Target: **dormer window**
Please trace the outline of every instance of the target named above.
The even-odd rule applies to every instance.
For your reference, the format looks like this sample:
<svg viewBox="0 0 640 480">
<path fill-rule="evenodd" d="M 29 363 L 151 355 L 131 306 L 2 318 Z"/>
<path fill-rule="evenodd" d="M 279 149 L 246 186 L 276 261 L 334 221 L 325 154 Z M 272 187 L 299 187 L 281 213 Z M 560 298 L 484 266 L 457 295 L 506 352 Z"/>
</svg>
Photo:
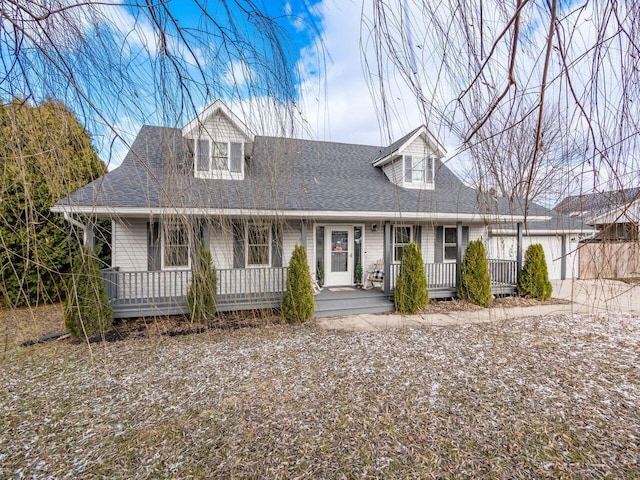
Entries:
<svg viewBox="0 0 640 480">
<path fill-rule="evenodd" d="M 196 176 L 202 178 L 233 179 L 242 179 L 244 175 L 243 161 L 244 153 L 244 144 L 239 142 L 224 142 L 201 138 L 197 140 L 195 156 L 196 160 L 195 167 Z"/>
<path fill-rule="evenodd" d="M 424 157 L 405 155 L 404 158 L 404 182 L 406 186 L 413 186 L 420 187 L 433 184 L 433 157 Z"/>
</svg>

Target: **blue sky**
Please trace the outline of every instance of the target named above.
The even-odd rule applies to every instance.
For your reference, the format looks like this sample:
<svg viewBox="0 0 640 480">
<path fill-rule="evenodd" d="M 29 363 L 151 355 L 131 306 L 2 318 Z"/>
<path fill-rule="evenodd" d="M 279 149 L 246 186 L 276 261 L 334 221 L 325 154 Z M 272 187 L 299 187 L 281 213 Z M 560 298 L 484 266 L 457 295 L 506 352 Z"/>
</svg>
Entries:
<svg viewBox="0 0 640 480">
<path fill-rule="evenodd" d="M 276 18 L 279 25 L 286 31 L 285 42 L 287 58 L 291 66 L 297 66 L 299 74 L 296 78 L 295 93 L 298 98 L 298 121 L 296 135 L 316 139 L 379 145 L 387 141 L 381 134 L 380 124 L 363 70 L 360 47 L 360 26 L 363 4 L 358 0 L 327 0 L 311 3 L 304 0 L 292 0 L 285 2 L 264 2 L 267 14 Z M 163 124 L 162 112 L 160 108 L 135 109 L 127 113 L 124 102 L 115 121 L 117 132 L 130 143 L 143 123 Z M 117 166 L 128 148 L 108 133 L 102 136 L 96 136 L 97 144 L 102 145 L 101 156 L 106 159 L 111 156 L 110 168 Z M 197 28 L 200 23 L 196 10 L 190 2 L 170 2 L 169 7 L 180 23 L 182 27 Z M 416 110 L 401 104 L 400 108 L 403 113 L 392 127 L 393 137 L 398 137 L 418 126 L 423 121 Z M 248 72 L 232 61 L 233 67 L 227 63 L 215 72 L 222 78 L 233 73 L 236 80 Z M 224 90 L 213 93 L 232 103 L 231 96 L 242 96 L 242 90 L 233 92 Z M 194 101 L 201 110 L 209 103 L 193 88 Z"/>
<path fill-rule="evenodd" d="M 459 142 L 449 128 L 458 128 L 458 138 L 473 127 L 467 119 L 461 118 L 455 100 L 471 79 L 450 68 L 449 77 L 439 77 L 439 66 L 450 47 L 441 40 L 449 35 L 434 33 L 433 24 L 424 17 L 421 2 L 399 0 L 384 2 L 391 10 L 391 34 L 401 55 L 407 54 L 416 73 L 413 78 L 437 109 L 421 112 L 413 89 L 407 85 L 407 75 L 382 58 L 380 64 L 386 76 L 388 120 L 382 121 L 378 78 L 366 76 L 366 60 L 375 71 L 374 39 L 369 34 L 374 21 L 371 0 L 255 0 L 287 35 L 283 45 L 287 67 L 298 72 L 291 83 L 283 83 L 272 67 L 279 57 L 266 54 L 271 47 L 259 31 L 267 25 L 258 15 L 249 15 L 237 6 L 225 12 L 224 5 L 252 3 L 248 0 L 211 1 L 204 3 L 211 17 L 205 22 L 194 1 L 155 2 L 142 14 L 121 4 L 87 3 L 65 12 L 89 41 L 79 51 L 74 38 L 68 38 L 64 15 L 48 18 L 45 31 L 37 32 L 37 25 L 25 29 L 37 40 L 46 42 L 50 37 L 57 41 L 73 75 L 77 75 L 83 96 L 80 100 L 72 87 L 45 69 L 31 86 L 36 101 L 48 95 L 68 103 L 93 136 L 96 147 L 111 169 L 119 164 L 143 123 L 180 127 L 217 98 L 225 100 L 236 113 L 257 112 L 263 114 L 253 131 L 258 134 L 273 134 L 277 126 L 288 134 L 292 132 L 266 119 L 273 101 L 296 98 L 294 135 L 314 139 L 385 146 L 424 122 L 452 154 Z M 548 23 L 548 12 L 543 2 L 530 2 L 531 11 L 521 32 L 528 35 L 530 53 L 519 56 L 523 82 L 517 86 L 533 97 L 539 94 L 540 75 L 539 60 L 547 31 L 537 26 Z M 589 83 L 590 56 L 579 56 L 593 41 L 595 32 L 592 18 L 596 3 L 576 4 L 582 9 L 566 25 L 576 45 L 573 81 L 578 89 Z M 24 96 L 17 69 L 9 62 L 12 51 L 6 44 L 10 29 L 5 28 L 0 46 L 1 66 L 0 97 Z M 609 102 L 615 112 L 620 100 L 616 64 L 603 64 L 600 81 L 606 84 L 606 96 L 595 100 Z M 496 0 L 485 0 L 484 30 L 488 37 L 497 35 L 502 26 Z M 498 90 L 504 82 L 508 42 L 503 42 L 495 56 L 494 87 Z M 162 8 L 170 9 L 194 49 L 188 52 Z M 448 25 L 452 13 L 444 2 L 426 3 L 442 16 L 440 25 Z M 153 27 L 153 20 L 168 27 L 170 35 L 159 40 Z M 463 45 L 455 61 L 470 75 Z M 584 117 L 574 114 L 572 130 L 586 130 Z M 183 75 L 181 89 L 175 77 L 175 64 Z M 202 65 L 206 81 L 196 74 L 195 63 Z M 574 3 L 563 1 L 564 16 Z M 224 20 L 229 15 L 237 20 L 233 25 Z M 170 57 L 157 54 L 162 50 L 172 52 Z M 228 36 L 227 42 L 219 42 L 221 33 Z M 213 37 L 202 34 L 205 28 L 214 33 Z M 564 94 L 569 110 L 572 100 Z M 507 7 L 502 16 L 511 14 Z M 262 102 L 262 111 L 255 107 Z M 93 9 L 94 16 L 85 13 Z"/>
</svg>

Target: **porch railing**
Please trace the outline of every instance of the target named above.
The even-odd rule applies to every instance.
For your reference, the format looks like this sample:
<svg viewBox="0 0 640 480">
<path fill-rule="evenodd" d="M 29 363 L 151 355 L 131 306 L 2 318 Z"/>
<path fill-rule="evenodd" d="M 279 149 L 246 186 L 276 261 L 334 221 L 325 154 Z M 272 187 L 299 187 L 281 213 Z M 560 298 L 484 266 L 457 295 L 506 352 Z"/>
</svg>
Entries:
<svg viewBox="0 0 640 480">
<path fill-rule="evenodd" d="M 191 276 L 191 270 L 151 271 L 122 271 L 117 268 L 111 268 L 102 271 L 108 298 L 113 305 L 128 305 L 137 304 L 141 302 L 153 304 L 161 303 L 180 298 L 186 298 Z"/>
<path fill-rule="evenodd" d="M 448 262 L 446 263 L 426 263 L 424 266 L 427 279 L 427 286 L 429 290 L 442 289 L 456 289 L 457 264 Z M 513 260 L 488 259 L 488 265 L 489 273 L 491 280 L 492 286 L 515 286 L 517 283 L 517 261 Z M 400 269 L 400 264 L 391 264 L 391 270 L 390 285 L 391 289 L 395 288 L 396 282 Z"/>
<path fill-rule="evenodd" d="M 456 269 L 457 265 L 454 263 L 426 263 L 424 266 L 427 279 L 427 286 L 429 290 L 445 288 L 456 288 Z M 396 282 L 400 269 L 400 264 L 391 264 L 391 270 L 390 285 L 391 289 L 395 288 Z"/>
<path fill-rule="evenodd" d="M 217 270 L 218 286 L 218 295 L 222 297 L 227 295 L 230 296 L 257 296 L 263 294 L 282 294 L 286 288 L 287 267 L 262 267 L 258 268 L 236 269 L 227 269 Z"/>
<path fill-rule="evenodd" d="M 102 273 L 108 297 L 112 305 L 160 304 L 170 302 L 181 302 L 186 299 L 191 279 L 191 270 L 153 271 L 122 271 L 117 268 L 102 269 Z M 283 293 L 286 287 L 287 267 L 265 268 L 235 269 L 221 269 L 217 271 L 218 294 L 220 299 L 256 298 L 262 295 L 266 298 L 275 298 Z"/>
<path fill-rule="evenodd" d="M 489 274 L 491 279 L 492 285 L 511 286 L 517 285 L 517 260 L 510 260 L 488 259 Z"/>
</svg>

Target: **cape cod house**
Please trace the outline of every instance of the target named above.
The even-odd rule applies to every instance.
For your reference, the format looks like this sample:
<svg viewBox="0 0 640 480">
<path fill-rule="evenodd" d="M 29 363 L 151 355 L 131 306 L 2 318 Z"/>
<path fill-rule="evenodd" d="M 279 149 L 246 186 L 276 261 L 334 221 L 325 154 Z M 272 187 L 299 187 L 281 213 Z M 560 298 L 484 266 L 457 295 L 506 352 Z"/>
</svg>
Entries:
<svg viewBox="0 0 640 480">
<path fill-rule="evenodd" d="M 349 293 L 348 308 L 321 308 L 320 303 L 329 293 L 317 296 L 317 314 L 393 310 L 389 297 L 393 290 L 403 249 L 412 240 L 421 246 L 431 297 L 454 297 L 464 248 L 470 240 L 483 239 L 488 248 L 494 293 L 513 293 L 523 249 L 527 243 L 544 242 L 552 279 L 573 277 L 573 251 L 583 225 L 538 205 L 529 205 L 526 225 L 522 205 L 481 193 L 465 185 L 443 162 L 445 150 L 424 125 L 388 146 L 382 147 L 252 135 L 240 119 L 218 100 L 182 129 L 143 126 L 121 166 L 57 203 L 51 210 L 64 214 L 73 223 L 83 222 L 90 243 L 92 222 L 100 218 L 112 219 L 112 267 L 103 272 L 116 317 L 184 313 L 193 255 L 200 241 L 210 250 L 218 273 L 219 310 L 277 307 L 284 291 L 288 262 L 296 242 L 306 247 L 311 274 L 329 291 L 343 291 L 382 263 L 384 272 L 380 299 L 362 290 Z"/>
</svg>

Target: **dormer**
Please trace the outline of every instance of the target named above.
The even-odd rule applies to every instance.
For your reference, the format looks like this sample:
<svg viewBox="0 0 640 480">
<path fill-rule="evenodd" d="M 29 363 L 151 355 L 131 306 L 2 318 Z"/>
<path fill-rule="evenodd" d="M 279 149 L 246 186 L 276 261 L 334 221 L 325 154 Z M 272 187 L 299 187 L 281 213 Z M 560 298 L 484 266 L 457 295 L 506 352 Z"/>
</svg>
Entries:
<svg viewBox="0 0 640 480">
<path fill-rule="evenodd" d="M 217 100 L 182 129 L 183 137 L 193 140 L 194 164 L 194 177 L 199 178 L 237 180 L 244 180 L 245 160 L 249 155 L 254 137 L 243 122 L 220 100 Z"/>
<path fill-rule="evenodd" d="M 373 162 L 373 166 L 380 167 L 391 182 L 403 188 L 430 190 L 435 188 L 434 178 L 435 160 L 443 158 L 446 154 L 445 149 L 429 131 L 426 126 L 422 125 L 399 140 L 382 150 Z"/>
</svg>

